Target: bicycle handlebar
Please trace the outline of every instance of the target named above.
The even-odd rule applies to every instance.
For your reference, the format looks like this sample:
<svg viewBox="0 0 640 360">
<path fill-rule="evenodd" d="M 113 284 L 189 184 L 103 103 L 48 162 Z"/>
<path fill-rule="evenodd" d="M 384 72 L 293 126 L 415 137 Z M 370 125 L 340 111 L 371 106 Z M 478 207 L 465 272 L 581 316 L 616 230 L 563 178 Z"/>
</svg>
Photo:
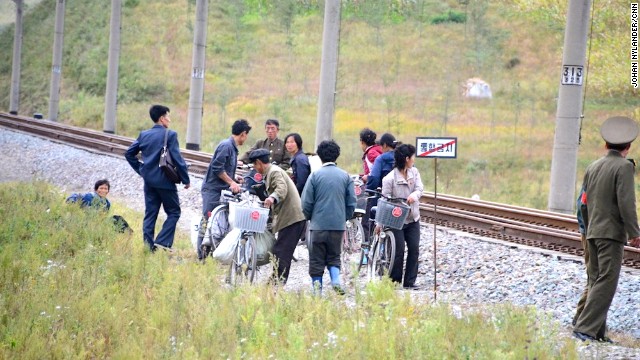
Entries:
<svg viewBox="0 0 640 360">
<path fill-rule="evenodd" d="M 405 205 L 409 205 L 406 203 L 406 199 L 388 196 L 384 195 L 381 191 L 381 187 L 376 189 L 377 190 L 365 189 L 365 193 L 367 193 L 373 195 L 370 197 L 382 197 L 382 198 L 391 202 L 400 203 Z"/>
<path fill-rule="evenodd" d="M 257 204 L 261 207 L 264 207 L 264 200 L 257 200 L 249 195 L 253 195 L 248 190 L 244 189 L 238 193 L 233 193 L 230 189 L 226 189 L 221 191 L 221 199 L 223 199 L 227 202 L 240 202 L 244 200 L 251 200 L 251 202 Z"/>
</svg>

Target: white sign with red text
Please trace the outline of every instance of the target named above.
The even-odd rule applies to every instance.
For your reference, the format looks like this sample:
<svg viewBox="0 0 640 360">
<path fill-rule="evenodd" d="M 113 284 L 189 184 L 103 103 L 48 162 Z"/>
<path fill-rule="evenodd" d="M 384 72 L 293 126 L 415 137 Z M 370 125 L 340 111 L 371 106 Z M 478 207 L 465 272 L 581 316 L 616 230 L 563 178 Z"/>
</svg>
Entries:
<svg viewBox="0 0 640 360">
<path fill-rule="evenodd" d="M 453 137 L 437 137 L 435 138 L 419 137 L 416 140 L 416 157 L 423 158 L 446 158 L 453 159 L 457 158 L 457 138 Z"/>
</svg>

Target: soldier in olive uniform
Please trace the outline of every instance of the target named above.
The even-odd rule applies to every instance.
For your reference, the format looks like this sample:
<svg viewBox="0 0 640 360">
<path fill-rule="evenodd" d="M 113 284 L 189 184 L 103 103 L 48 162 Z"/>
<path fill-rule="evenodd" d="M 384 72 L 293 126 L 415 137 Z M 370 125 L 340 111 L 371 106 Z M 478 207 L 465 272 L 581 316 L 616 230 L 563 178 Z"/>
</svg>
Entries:
<svg viewBox="0 0 640 360">
<path fill-rule="evenodd" d="M 583 185 L 586 196 L 588 223 L 586 235 L 589 257 L 587 265 L 588 281 L 588 293 L 586 303 L 576 322 L 574 329 L 574 336 L 581 340 L 611 341 L 606 335 L 606 324 L 607 314 L 617 287 L 625 245 L 628 238 L 631 246 L 640 247 L 640 230 L 637 219 L 634 182 L 634 164 L 625 159 L 632 143 L 639 133 L 638 125 L 632 119 L 625 117 L 613 117 L 606 120 L 601 127 L 601 135 L 606 143 L 607 154 L 589 165 L 584 176 Z"/>
<path fill-rule="evenodd" d="M 269 162 L 274 163 L 284 170 L 289 169 L 290 165 L 291 156 L 285 147 L 284 141 L 278 137 L 279 127 L 279 121 L 275 119 L 267 119 L 265 125 L 265 129 L 267 136 L 265 139 L 257 141 L 240 159 L 243 163 L 248 163 L 251 152 L 258 149 L 266 149 L 269 153 Z"/>
</svg>

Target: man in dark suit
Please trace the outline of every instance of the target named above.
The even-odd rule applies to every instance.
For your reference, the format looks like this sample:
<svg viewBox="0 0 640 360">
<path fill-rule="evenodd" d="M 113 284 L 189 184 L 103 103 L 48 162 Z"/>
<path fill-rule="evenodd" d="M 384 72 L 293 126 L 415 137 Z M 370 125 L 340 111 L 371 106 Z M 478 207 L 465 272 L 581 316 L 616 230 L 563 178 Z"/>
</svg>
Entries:
<svg viewBox="0 0 640 360">
<path fill-rule="evenodd" d="M 181 212 L 176 184 L 170 181 L 159 166 L 161 152 L 164 145 L 165 133 L 167 131 L 167 148 L 186 190 L 191 186 L 186 164 L 181 155 L 176 132 L 168 129 L 170 122 L 170 108 L 160 105 L 153 105 L 149 111 L 150 116 L 155 125 L 151 129 L 142 131 L 124 154 L 131 167 L 144 179 L 145 213 L 143 227 L 143 240 L 152 252 L 159 248 L 170 251 L 172 247 L 174 239 L 176 224 L 179 219 Z M 154 242 L 155 227 L 161 204 L 168 217 Z M 142 162 L 138 160 L 137 155 L 142 152 Z"/>
<path fill-rule="evenodd" d="M 587 266 L 588 282 L 588 291 L 585 306 L 578 316 L 574 329 L 574 336 L 581 340 L 611 341 L 606 335 L 606 323 L 608 311 L 615 294 L 621 269 L 624 247 L 628 239 L 631 246 L 640 247 L 640 229 L 637 218 L 634 179 L 634 164 L 625 159 L 630 149 L 631 144 L 636 138 L 639 131 L 638 126 L 632 119 L 625 117 L 613 117 L 606 120 L 601 127 L 601 135 L 605 142 L 608 153 L 588 166 L 584 175 L 583 186 L 587 208 L 585 221 L 586 227 L 587 250 L 589 255 Z"/>
</svg>

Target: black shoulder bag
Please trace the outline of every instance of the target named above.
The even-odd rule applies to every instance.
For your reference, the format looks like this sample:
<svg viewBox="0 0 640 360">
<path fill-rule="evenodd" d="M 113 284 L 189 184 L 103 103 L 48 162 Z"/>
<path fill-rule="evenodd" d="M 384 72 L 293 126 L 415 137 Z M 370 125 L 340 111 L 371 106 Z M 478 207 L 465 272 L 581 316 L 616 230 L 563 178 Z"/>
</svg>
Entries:
<svg viewBox="0 0 640 360">
<path fill-rule="evenodd" d="M 165 133 L 163 150 L 162 148 L 159 164 L 159 166 L 165 175 L 171 182 L 176 183 L 180 183 L 181 181 L 177 171 L 177 167 L 175 166 L 173 161 L 167 148 L 168 129 L 166 129 Z"/>
</svg>

